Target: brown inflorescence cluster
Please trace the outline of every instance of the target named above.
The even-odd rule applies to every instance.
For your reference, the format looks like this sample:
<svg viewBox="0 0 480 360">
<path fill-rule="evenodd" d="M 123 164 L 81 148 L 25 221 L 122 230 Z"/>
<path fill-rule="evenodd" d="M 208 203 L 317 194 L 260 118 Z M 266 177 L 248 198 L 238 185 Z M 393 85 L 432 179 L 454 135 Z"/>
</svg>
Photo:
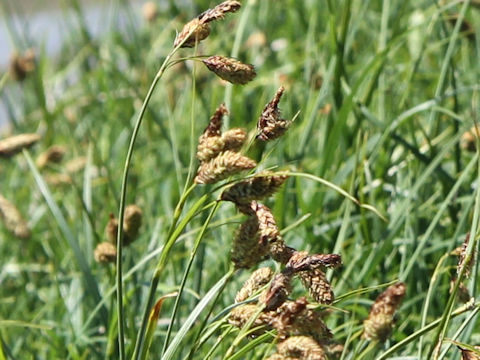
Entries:
<svg viewBox="0 0 480 360">
<path fill-rule="evenodd" d="M 97 262 L 104 263 L 115 262 L 116 258 L 116 243 L 118 232 L 118 219 L 115 218 L 113 214 L 110 214 L 110 218 L 105 229 L 105 234 L 107 241 L 98 244 L 94 252 L 94 257 Z M 123 226 L 123 234 L 122 245 L 127 246 L 137 239 L 139 234 L 139 230 L 142 224 L 143 213 L 141 209 L 138 205 L 132 204 L 125 207 Z"/>
<path fill-rule="evenodd" d="M 280 111 L 278 105 L 283 94 L 285 89 L 282 85 L 277 91 L 274 97 L 265 107 L 259 119 L 257 124 L 258 138 L 264 141 L 268 141 L 276 139 L 284 134 L 287 130 L 291 124 L 291 121 L 284 119 L 280 118 Z"/>
</svg>

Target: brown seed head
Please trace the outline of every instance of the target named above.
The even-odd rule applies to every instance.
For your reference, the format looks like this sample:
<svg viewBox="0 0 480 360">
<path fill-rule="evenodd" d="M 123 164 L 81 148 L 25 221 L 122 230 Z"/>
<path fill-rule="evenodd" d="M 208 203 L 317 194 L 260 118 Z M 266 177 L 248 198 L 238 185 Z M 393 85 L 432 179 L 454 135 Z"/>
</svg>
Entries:
<svg viewBox="0 0 480 360">
<path fill-rule="evenodd" d="M 228 114 L 228 110 L 225 105 L 223 102 L 215 111 L 210 120 L 208 125 L 205 129 L 202 136 L 206 137 L 221 136 L 221 129 L 223 117 Z"/>
<path fill-rule="evenodd" d="M 125 208 L 123 225 L 123 229 L 125 233 L 123 244 L 126 246 L 132 243 L 137 237 L 139 232 L 139 228 L 141 227 L 143 214 L 141 208 L 134 204 L 130 204 Z"/>
<path fill-rule="evenodd" d="M 282 85 L 277 91 L 273 99 L 267 104 L 262 113 L 259 119 L 257 124 L 258 136 L 261 140 L 266 141 L 273 140 L 283 135 L 289 127 L 291 123 L 290 121 L 280 118 L 280 112 L 278 108 L 278 104 L 282 96 L 284 91 L 284 87 Z"/>
<path fill-rule="evenodd" d="M 198 144 L 196 156 L 201 162 L 205 162 L 210 160 L 214 158 L 220 154 L 225 148 L 225 143 L 221 136 L 217 136 L 205 137 L 201 136 Z"/>
<path fill-rule="evenodd" d="M 241 328 L 258 312 L 258 306 L 253 304 L 245 304 L 234 308 L 231 312 L 228 320 L 231 325 Z M 271 317 L 271 314 L 262 312 L 258 316 L 254 322 L 251 327 L 252 328 L 263 326 L 263 328 L 256 331 L 253 335 L 260 335 L 271 329 L 269 325 Z"/>
<path fill-rule="evenodd" d="M 221 200 L 230 201 L 239 204 L 244 204 L 249 203 L 253 200 L 259 200 L 273 195 L 289 176 L 283 175 L 275 175 L 275 173 L 269 172 L 264 172 L 255 176 L 239 182 L 226 189 L 221 196 Z"/>
<path fill-rule="evenodd" d="M 280 273 L 275 275 L 268 290 L 261 300 L 265 305 L 265 310 L 270 311 L 274 310 L 281 306 L 287 299 L 292 290 L 291 281 L 291 276 L 284 273 Z"/>
<path fill-rule="evenodd" d="M 26 222 L 18 209 L 9 201 L 0 194 L 0 219 L 2 219 L 4 223 L 6 228 L 16 237 L 23 239 L 28 239 L 31 235 L 31 231 L 29 230 L 27 222 Z"/>
<path fill-rule="evenodd" d="M 457 267 L 457 275 L 459 275 L 462 267 L 465 262 L 465 260 L 467 253 L 466 253 L 468 245 L 470 239 L 470 235 L 469 232 L 466 236 L 464 241 L 459 252 L 459 259 Z M 470 276 L 470 272 L 472 267 L 473 267 L 475 259 L 475 253 L 473 253 L 473 254 L 469 261 L 466 265 L 465 273 L 464 273 L 467 278 Z"/>
<path fill-rule="evenodd" d="M 256 162 L 251 159 L 233 151 L 226 151 L 221 153 L 216 157 L 206 162 L 202 163 L 198 170 L 197 175 L 194 181 L 198 184 L 208 184 L 215 183 L 242 171 L 254 168 L 256 166 Z"/>
<path fill-rule="evenodd" d="M 231 0 L 227 0 L 218 5 L 212 9 L 210 9 L 198 16 L 201 22 L 206 23 L 216 20 L 220 19 L 224 19 L 226 13 L 232 13 L 237 11 L 241 6 L 241 2 Z"/>
<path fill-rule="evenodd" d="M 252 80 L 256 75 L 256 73 L 253 65 L 243 63 L 235 59 L 221 56 L 212 56 L 208 58 L 203 60 L 202 60 L 209 70 L 213 72 L 218 76 L 223 79 L 234 84 L 245 84 Z"/>
<path fill-rule="evenodd" d="M 393 316 L 400 304 L 406 292 L 406 287 L 404 283 L 400 282 L 391 286 L 390 286 L 382 293 L 378 297 L 372 306 L 368 317 L 364 322 L 364 330 L 363 337 L 369 340 L 383 342 L 388 338 L 393 327 Z"/>
<path fill-rule="evenodd" d="M 40 154 L 37 159 L 36 163 L 39 168 L 43 168 L 48 165 L 54 163 L 60 163 L 62 160 L 66 152 L 66 148 L 63 146 L 58 145 L 54 145 L 54 146 L 49 147 L 46 151 Z"/>
<path fill-rule="evenodd" d="M 174 42 L 174 47 L 176 47 L 184 41 L 185 41 L 181 46 L 182 48 L 189 47 L 194 47 L 197 42 L 200 42 L 209 36 L 210 32 L 210 27 L 208 23 L 202 22 L 199 18 L 195 18 L 186 24 L 185 24 L 181 32 L 177 34 L 176 38 Z"/>
<path fill-rule="evenodd" d="M 110 213 L 108 222 L 105 229 L 105 235 L 109 243 L 116 244 L 118 231 L 118 221 L 119 220 L 114 217 L 113 213 Z"/>
<path fill-rule="evenodd" d="M 94 251 L 94 257 L 96 262 L 101 263 L 111 263 L 116 261 L 117 252 L 116 249 L 115 245 L 112 244 L 108 242 L 103 242 L 99 244 L 98 244 Z"/>
<path fill-rule="evenodd" d="M 268 267 L 262 267 L 253 272 L 244 284 L 241 289 L 237 293 L 235 299 L 236 302 L 241 302 L 246 300 L 255 293 L 263 287 L 269 283 L 273 276 L 273 271 Z"/>
<path fill-rule="evenodd" d="M 330 284 L 326 278 L 325 274 L 320 268 L 316 268 L 316 269 L 298 272 L 297 274 L 300 278 L 305 288 L 307 288 L 311 297 L 317 302 L 321 304 L 331 304 L 334 300 L 334 294 Z"/>
<path fill-rule="evenodd" d="M 313 338 L 306 336 L 293 336 L 288 338 L 277 346 L 277 350 L 280 355 L 287 356 L 297 359 L 306 360 L 327 360 L 327 356 L 322 348 Z"/>
<path fill-rule="evenodd" d="M 22 55 L 15 53 L 12 56 L 10 60 L 9 70 L 11 75 L 14 80 L 19 81 L 24 81 L 28 74 L 34 71 L 36 66 L 35 61 L 35 53 L 33 49 L 29 49 Z"/>
<path fill-rule="evenodd" d="M 341 265 L 341 256 L 336 254 L 317 254 L 311 255 L 305 251 L 297 251 L 292 255 L 287 264 L 286 267 L 288 269 L 293 273 L 300 272 L 298 271 L 312 270 L 321 266 L 327 268 L 333 268 Z"/>
<path fill-rule="evenodd" d="M 0 140 L 0 157 L 4 157 L 6 158 L 11 157 L 16 154 L 22 151 L 22 150 L 30 147 L 40 140 L 40 135 L 34 133 L 30 134 L 22 134 L 13 136 Z"/>
<path fill-rule="evenodd" d="M 258 219 L 260 240 L 262 243 L 267 244 L 274 243 L 281 240 L 280 232 L 276 224 L 273 214 L 270 209 L 266 206 L 262 204 L 252 200 L 252 206 Z"/>
<path fill-rule="evenodd" d="M 255 216 L 251 216 L 243 223 L 241 225 L 237 231 L 233 241 L 231 253 L 231 259 L 234 263 L 236 268 L 249 268 L 266 259 L 268 255 L 268 246 L 258 241 L 258 220 Z"/>
<path fill-rule="evenodd" d="M 239 151 L 242 147 L 246 140 L 247 136 L 245 129 L 239 128 L 232 128 L 234 129 L 227 130 L 222 136 L 222 138 L 225 144 L 225 146 L 224 150 Z"/>
</svg>

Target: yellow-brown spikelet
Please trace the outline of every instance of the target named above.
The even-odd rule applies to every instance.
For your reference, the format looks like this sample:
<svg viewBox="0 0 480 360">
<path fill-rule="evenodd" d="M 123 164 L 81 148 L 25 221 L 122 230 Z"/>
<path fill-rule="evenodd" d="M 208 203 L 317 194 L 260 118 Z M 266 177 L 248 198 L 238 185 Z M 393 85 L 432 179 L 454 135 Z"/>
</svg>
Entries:
<svg viewBox="0 0 480 360">
<path fill-rule="evenodd" d="M 281 240 L 280 232 L 276 224 L 273 214 L 269 208 L 263 204 L 259 203 L 253 200 L 251 203 L 256 215 L 258 219 L 260 241 L 265 244 L 275 243 L 277 241 Z"/>
<path fill-rule="evenodd" d="M 317 268 L 321 266 L 327 268 L 334 268 L 341 265 L 341 256 L 336 254 L 315 254 L 311 255 L 305 251 L 296 251 L 291 257 L 286 265 L 286 269 L 288 269 L 293 273 L 301 271 L 312 270 Z"/>
<path fill-rule="evenodd" d="M 315 268 L 317 269 L 302 271 L 295 274 L 298 275 L 305 288 L 307 288 L 311 297 L 317 302 L 323 304 L 331 304 L 334 300 L 334 294 L 330 284 L 326 278 L 325 273 L 319 268 Z"/>
<path fill-rule="evenodd" d="M 139 230 L 142 224 L 143 213 L 139 206 L 134 204 L 130 204 L 125 208 L 123 226 L 124 234 L 123 245 L 127 246 L 133 242 L 137 238 Z"/>
<path fill-rule="evenodd" d="M 250 216 L 245 222 L 241 224 L 235 235 L 232 246 L 231 255 L 231 259 L 234 263 L 236 268 L 249 268 L 266 259 L 268 255 L 268 247 L 264 244 L 258 241 L 258 219 L 254 216 Z"/>
<path fill-rule="evenodd" d="M 176 37 L 174 43 L 175 48 L 185 40 L 185 41 L 181 46 L 182 48 L 195 46 L 195 43 L 200 42 L 209 36 L 210 32 L 210 27 L 208 23 L 203 22 L 197 17 L 185 24 L 182 30 Z"/>
<path fill-rule="evenodd" d="M 285 339 L 291 336 L 305 335 L 313 338 L 318 344 L 328 343 L 332 337 L 332 334 L 321 318 L 321 313 L 312 309 L 307 308 L 308 303 L 304 296 L 294 301 L 286 301 L 281 307 L 277 309 L 277 315 L 271 321 L 272 326 L 277 330 L 280 339 Z"/>
<path fill-rule="evenodd" d="M 315 340 L 310 337 L 306 336 L 292 336 L 277 345 L 277 350 L 280 355 L 287 356 L 300 360 L 327 360 L 327 356 L 322 348 Z"/>
<path fill-rule="evenodd" d="M 113 213 L 110 213 L 108 222 L 105 229 L 105 235 L 109 243 L 116 244 L 118 231 L 118 221 L 119 220 L 114 217 Z"/>
<path fill-rule="evenodd" d="M 241 328 L 257 313 L 259 309 L 257 305 L 251 304 L 245 304 L 234 308 L 231 312 L 228 320 L 231 325 Z M 251 327 L 252 328 L 263 326 L 263 328 L 257 330 L 253 335 L 260 335 L 271 329 L 269 325 L 271 320 L 271 314 L 267 313 L 261 312 L 255 320 Z"/>
<path fill-rule="evenodd" d="M 34 49 L 29 49 L 22 55 L 16 52 L 12 55 L 10 59 L 9 70 L 10 74 L 15 81 L 23 81 L 30 73 L 34 71 L 36 67 L 35 59 L 36 57 Z"/>
<path fill-rule="evenodd" d="M 364 322 L 364 330 L 363 337 L 368 340 L 375 341 L 384 342 L 389 336 L 393 327 L 393 317 L 395 312 L 399 306 L 406 292 L 406 287 L 404 283 L 400 282 L 386 288 L 384 292 L 379 295 L 372 306 L 368 317 Z"/>
<path fill-rule="evenodd" d="M 474 348 L 477 352 L 464 348 L 460 346 L 456 346 L 460 349 L 462 356 L 462 360 L 480 360 L 480 346 L 474 346 Z"/>
<path fill-rule="evenodd" d="M 68 173 L 72 174 L 80 171 L 84 169 L 85 166 L 87 161 L 86 157 L 82 156 L 80 156 L 72 159 L 65 164 L 65 168 Z"/>
<path fill-rule="evenodd" d="M 224 142 L 224 150 L 239 151 L 242 147 L 246 140 L 247 136 L 245 129 L 239 128 L 232 128 L 234 129 L 227 130 L 222 136 L 222 138 Z"/>
<path fill-rule="evenodd" d="M 14 236 L 19 238 L 26 239 L 31 236 L 31 232 L 28 227 L 28 225 L 19 211 L 14 204 L 1 195 L 0 196 L 0 217 L 3 221 L 6 227 Z"/>
<path fill-rule="evenodd" d="M 258 121 L 257 126 L 258 133 L 257 137 L 262 140 L 265 141 L 273 140 L 283 135 L 291 124 L 291 122 L 287 120 L 280 118 L 280 112 L 278 108 L 278 104 L 282 96 L 284 91 L 284 87 L 282 85 L 277 91 L 274 97 L 265 107 Z"/>
<path fill-rule="evenodd" d="M 246 281 L 242 287 L 237 293 L 235 298 L 235 302 L 241 302 L 246 300 L 261 288 L 269 283 L 273 276 L 273 271 L 268 267 L 262 267 L 253 272 L 249 278 Z"/>
<path fill-rule="evenodd" d="M 193 47 L 195 43 L 203 40 L 209 36 L 210 32 L 210 28 L 209 23 L 215 20 L 223 19 L 226 13 L 235 12 L 241 7 L 241 3 L 237 1 L 229 0 L 223 2 L 215 7 L 204 12 L 197 17 L 186 24 L 176 38 L 174 44 L 175 48 L 177 46 L 185 40 L 185 41 L 181 47 Z"/>
<path fill-rule="evenodd" d="M 253 65 L 243 63 L 235 59 L 222 56 L 215 55 L 203 60 L 202 60 L 209 70 L 213 72 L 218 76 L 223 79 L 234 84 L 245 84 L 252 80 L 256 75 L 256 73 Z"/>
<path fill-rule="evenodd" d="M 103 242 L 99 244 L 98 244 L 94 251 L 94 258 L 96 262 L 101 263 L 106 263 L 115 262 L 117 254 L 116 246 L 108 242 Z"/>
<path fill-rule="evenodd" d="M 241 181 L 231 186 L 224 191 L 221 196 L 222 200 L 233 202 L 237 204 L 245 203 L 249 203 L 253 200 L 259 200 L 273 195 L 289 176 L 285 175 L 277 175 L 271 172 L 262 172 L 253 177 Z"/>
<path fill-rule="evenodd" d="M 32 146 L 41 139 L 40 135 L 33 133 L 29 133 L 25 134 L 22 134 L 9 137 L 0 140 L 0 157 L 4 157 L 6 158 L 11 157 L 24 149 L 28 148 Z"/>
<path fill-rule="evenodd" d="M 292 290 L 291 281 L 291 275 L 283 273 L 278 273 L 280 274 L 275 275 L 271 283 L 269 288 L 265 294 L 261 297 L 260 301 L 264 303 L 266 311 L 270 311 L 275 310 L 281 306 L 287 299 Z"/>
<path fill-rule="evenodd" d="M 39 155 L 36 161 L 36 163 L 39 168 L 43 168 L 48 165 L 51 164 L 56 164 L 61 162 L 66 152 L 66 148 L 64 146 L 58 145 L 54 145 L 50 147 L 45 151 Z"/>
<path fill-rule="evenodd" d="M 205 162 L 210 160 L 214 158 L 220 154 L 225 148 L 225 143 L 221 136 L 213 136 L 209 137 L 205 137 L 199 141 L 196 156 L 201 162 Z"/>
<path fill-rule="evenodd" d="M 231 151 L 226 151 L 221 153 L 216 157 L 206 162 L 202 163 L 198 170 L 197 175 L 194 180 L 195 183 L 200 184 L 209 184 L 217 182 L 242 171 L 254 168 L 257 165 L 255 161 L 238 153 Z"/>
<path fill-rule="evenodd" d="M 228 114 L 228 110 L 225 105 L 224 103 L 223 103 L 219 105 L 219 106 L 211 117 L 208 125 L 205 129 L 202 135 L 202 136 L 207 137 L 217 136 L 221 136 L 221 129 L 223 118 L 224 116 Z"/>
</svg>

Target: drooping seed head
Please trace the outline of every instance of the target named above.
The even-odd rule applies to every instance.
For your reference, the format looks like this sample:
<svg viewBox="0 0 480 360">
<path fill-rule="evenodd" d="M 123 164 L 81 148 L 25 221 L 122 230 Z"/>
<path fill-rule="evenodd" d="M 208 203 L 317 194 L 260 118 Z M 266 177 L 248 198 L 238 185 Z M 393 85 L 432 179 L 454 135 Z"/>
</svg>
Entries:
<svg viewBox="0 0 480 360">
<path fill-rule="evenodd" d="M 257 126 L 258 134 L 258 138 L 264 141 L 268 141 L 276 139 L 284 134 L 291 124 L 291 122 L 280 117 L 280 112 L 278 108 L 278 105 L 284 91 L 284 87 L 282 85 L 277 91 L 274 97 L 265 107 L 258 121 Z"/>
<path fill-rule="evenodd" d="M 139 232 L 139 228 L 141 227 L 143 214 L 142 210 L 136 204 L 132 204 L 125 207 L 123 226 L 124 233 L 123 245 L 127 246 L 131 244 L 137 237 Z"/>
<path fill-rule="evenodd" d="M 233 151 L 225 151 L 207 162 L 202 163 L 199 168 L 196 176 L 194 182 L 198 184 L 210 184 L 215 183 L 242 171 L 254 168 L 256 166 L 256 162 L 249 158 Z"/>
<path fill-rule="evenodd" d="M 317 269 L 302 271 L 296 274 L 300 279 L 306 289 L 308 289 L 310 296 L 317 302 L 321 304 L 331 304 L 334 300 L 334 294 L 330 284 L 327 279 L 325 273 L 319 268 L 315 268 Z"/>
<path fill-rule="evenodd" d="M 393 327 L 393 317 L 395 312 L 399 306 L 406 292 L 406 287 L 404 283 L 400 282 L 388 287 L 384 292 L 379 295 L 372 306 L 368 317 L 364 322 L 364 330 L 363 337 L 368 340 L 375 341 L 384 342 L 389 336 Z"/>
<path fill-rule="evenodd" d="M 317 268 L 321 266 L 325 268 L 333 268 L 341 265 L 341 256 L 336 254 L 315 254 L 311 255 L 305 251 L 296 251 L 292 256 L 286 266 L 286 268 L 291 270 L 293 274 L 294 273 L 307 270 L 312 270 Z"/>
<path fill-rule="evenodd" d="M 231 13 L 235 12 L 241 8 L 241 2 L 232 0 L 228 0 L 221 3 L 213 8 L 206 11 L 197 17 L 203 22 L 206 23 L 216 20 L 220 19 L 224 19 L 226 13 Z"/>
<path fill-rule="evenodd" d="M 280 355 L 287 356 L 297 359 L 308 360 L 328 360 L 327 356 L 321 346 L 312 338 L 308 336 L 293 336 L 288 338 L 284 341 L 278 344 L 277 350 Z"/>
<path fill-rule="evenodd" d="M 32 146 L 41 139 L 40 135 L 33 133 L 29 134 L 22 134 L 9 137 L 0 140 L 0 157 L 4 157 L 6 158 L 11 157 L 16 154 L 20 152 L 24 149 L 26 149 Z"/>
<path fill-rule="evenodd" d="M 231 259 L 236 268 L 249 268 L 259 263 L 267 258 L 268 252 L 268 247 L 259 241 L 258 232 L 258 219 L 254 216 L 250 216 L 245 222 L 241 224 L 235 235 L 232 246 L 231 255 Z"/>
<path fill-rule="evenodd" d="M 249 203 L 253 200 L 259 200 L 273 195 L 289 176 L 285 175 L 277 175 L 271 172 L 264 172 L 252 177 L 241 181 L 231 186 L 224 191 L 221 196 L 221 200 L 230 201 L 239 204 L 244 204 Z"/>
<path fill-rule="evenodd" d="M 58 145 L 54 145 L 50 147 L 44 152 L 39 155 L 36 161 L 37 167 L 42 168 L 50 164 L 56 164 L 61 162 L 66 152 L 66 147 Z"/>
<path fill-rule="evenodd" d="M 215 55 L 203 60 L 202 60 L 209 70 L 213 72 L 218 76 L 223 79 L 234 84 L 245 84 L 252 80 L 256 75 L 256 73 L 253 65 L 243 63 L 235 59 Z"/>
<path fill-rule="evenodd" d="M 15 205 L 0 194 L 0 219 L 3 220 L 5 226 L 15 237 L 23 239 L 27 239 L 31 236 L 31 232 L 26 221 L 24 219 L 22 215 Z"/>
<path fill-rule="evenodd" d="M 101 242 L 103 243 L 98 244 L 94 251 L 94 258 L 96 262 L 101 263 L 112 263 L 116 261 L 116 259 L 117 253 L 115 245 L 114 245 L 109 242 Z"/>
<path fill-rule="evenodd" d="M 235 299 L 236 302 L 241 302 L 246 300 L 260 289 L 269 283 L 273 276 L 273 271 L 268 267 L 262 267 L 253 272 L 247 280 L 242 287 L 237 293 Z"/>
</svg>

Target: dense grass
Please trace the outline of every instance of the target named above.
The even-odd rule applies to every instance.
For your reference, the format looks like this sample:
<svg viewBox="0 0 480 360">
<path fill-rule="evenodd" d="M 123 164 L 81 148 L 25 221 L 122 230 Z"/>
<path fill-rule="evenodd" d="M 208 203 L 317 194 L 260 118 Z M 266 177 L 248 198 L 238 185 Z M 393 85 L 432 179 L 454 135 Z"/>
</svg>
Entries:
<svg viewBox="0 0 480 360">
<path fill-rule="evenodd" d="M 244 0 L 241 11 L 212 25 L 212 33 L 197 49 L 180 49 L 177 58 L 195 55 L 231 55 L 255 65 L 259 76 L 246 86 L 226 86 L 197 61 L 187 61 L 168 68 L 151 97 L 135 144 L 126 191 L 126 203 L 137 203 L 145 213 L 140 238 L 123 252 L 123 282 L 126 357 L 131 356 L 150 287 L 150 280 L 163 250 L 175 211 L 196 162 L 193 155 L 199 137 L 211 114 L 223 100 L 230 109 L 229 127 L 245 127 L 254 135 L 257 118 L 280 84 L 286 87 L 281 114 L 290 119 L 301 110 L 286 136 L 264 147 L 253 146 L 250 155 L 261 161 L 261 167 L 302 173 L 293 177 L 268 202 L 289 245 L 315 253 L 341 253 L 344 266 L 327 273 L 340 300 L 326 319 L 336 341 L 346 345 L 342 359 L 375 359 L 391 349 L 388 355 L 404 359 L 427 359 L 438 339 L 443 340 L 439 358 L 460 359 L 460 353 L 451 341 L 479 345 L 478 305 L 455 317 L 450 313 L 463 305 L 449 291 L 459 258 L 449 255 L 471 233 L 469 252 L 478 248 L 478 154 L 462 147 L 462 134 L 476 123 L 480 111 L 480 10 L 467 2 Z M 130 15 L 121 29 L 92 40 L 77 3 L 69 10 L 71 22 L 65 25 L 65 42 L 59 56 L 52 59 L 41 52 L 39 45 L 22 41 L 27 32 L 11 29 L 15 45 L 23 51 L 27 46 L 37 45 L 37 69 L 21 84 L 4 77 L 1 96 L 11 118 L 11 133 L 39 132 L 43 140 L 30 150 L 11 159 L 0 159 L 0 193 L 14 203 L 28 220 L 33 235 L 27 241 L 15 238 L 0 224 L 0 358 L 83 359 L 118 358 L 115 267 L 95 263 L 92 250 L 102 241 L 110 213 L 118 214 L 124 164 L 133 128 L 150 85 L 184 23 L 216 2 L 200 1 L 177 6 L 172 0 L 153 24 L 142 23 Z M 253 340 L 237 339 L 238 332 L 224 321 L 237 290 L 252 271 L 231 271 L 230 246 L 235 229 L 243 219 L 231 204 L 215 202 L 215 186 L 196 186 L 186 199 L 177 230 L 184 219 L 192 217 L 178 235 L 159 278 L 154 300 L 178 290 L 191 258 L 191 264 L 170 336 L 171 359 L 263 359 L 273 352 L 274 333 Z M 371 303 L 386 285 L 398 279 L 406 283 L 407 292 L 390 339 L 384 344 L 368 344 L 359 336 Z M 64 172 L 64 164 L 37 170 L 34 159 L 52 144 L 67 145 L 66 161 L 79 156 L 87 156 L 87 167 L 73 177 L 73 184 L 51 185 L 46 180 L 52 174 Z M 175 299 L 165 299 L 150 349 L 150 358 L 160 358 Z M 476 264 L 466 282 L 471 295 L 478 299 Z M 359 201 L 356 203 L 318 180 L 317 176 L 347 191 Z M 112 11 L 130 13 L 139 5 L 112 5 Z M 452 15 L 459 14 L 458 22 L 451 22 Z"/>
</svg>

